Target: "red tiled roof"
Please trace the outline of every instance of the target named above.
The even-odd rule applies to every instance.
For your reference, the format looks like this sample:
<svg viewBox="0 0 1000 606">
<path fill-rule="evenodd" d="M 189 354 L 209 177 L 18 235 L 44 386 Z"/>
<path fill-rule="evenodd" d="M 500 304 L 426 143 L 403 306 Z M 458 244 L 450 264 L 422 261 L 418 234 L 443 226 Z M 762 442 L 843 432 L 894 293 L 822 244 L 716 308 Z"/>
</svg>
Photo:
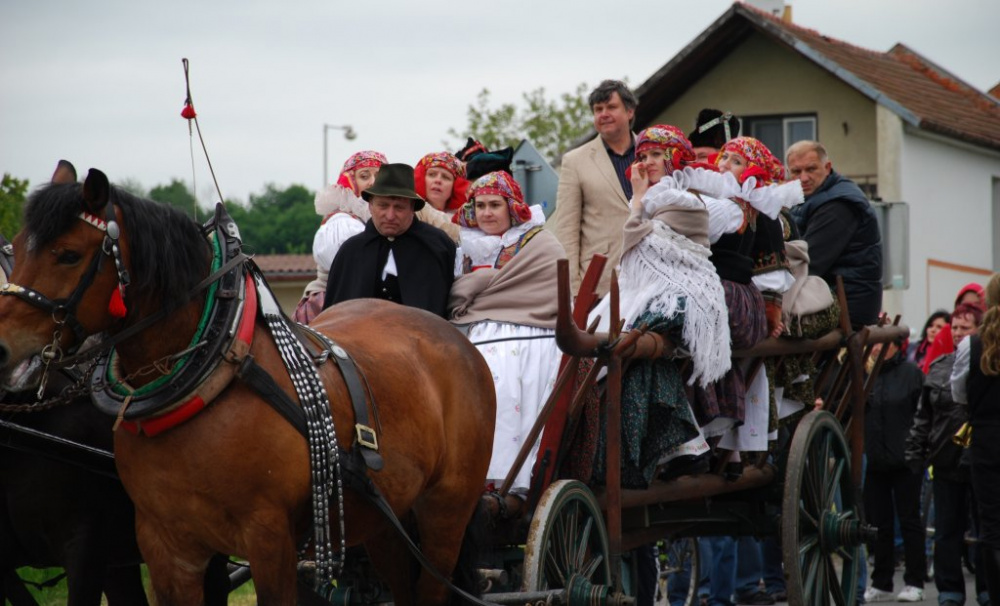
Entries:
<svg viewBox="0 0 1000 606">
<path fill-rule="evenodd" d="M 650 100 L 659 110 L 693 81 L 692 70 L 701 70 L 722 59 L 740 42 L 753 31 L 759 32 L 803 55 L 870 98 L 894 111 L 904 120 L 923 129 L 991 148 L 1000 149 L 1000 104 L 995 93 L 991 96 L 975 88 L 900 43 L 885 53 L 866 49 L 824 35 L 819 32 L 787 22 L 741 2 L 737 3 L 637 90 L 644 104 Z M 637 128 L 643 124 L 637 109 Z"/>
<path fill-rule="evenodd" d="M 311 254 L 259 254 L 254 256 L 254 260 L 263 272 L 268 280 L 289 280 L 312 279 L 316 274 L 316 262 Z"/>
</svg>

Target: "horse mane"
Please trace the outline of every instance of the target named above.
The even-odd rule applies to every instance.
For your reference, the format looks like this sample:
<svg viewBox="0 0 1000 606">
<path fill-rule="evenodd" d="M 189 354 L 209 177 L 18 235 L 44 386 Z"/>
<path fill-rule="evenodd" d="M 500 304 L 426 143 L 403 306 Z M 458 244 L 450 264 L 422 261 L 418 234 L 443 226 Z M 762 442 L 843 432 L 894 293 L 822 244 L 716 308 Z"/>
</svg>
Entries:
<svg viewBox="0 0 1000 606">
<path fill-rule="evenodd" d="M 167 308 L 173 308 L 186 301 L 189 291 L 205 277 L 211 250 L 197 223 L 178 208 L 135 196 L 118 187 L 111 186 L 111 200 L 120 207 L 123 219 L 122 238 L 128 242 L 131 285 L 128 292 L 145 300 L 154 301 Z M 24 213 L 24 228 L 31 249 L 45 247 L 74 226 L 82 209 L 82 183 L 50 184 L 30 194 Z"/>
</svg>

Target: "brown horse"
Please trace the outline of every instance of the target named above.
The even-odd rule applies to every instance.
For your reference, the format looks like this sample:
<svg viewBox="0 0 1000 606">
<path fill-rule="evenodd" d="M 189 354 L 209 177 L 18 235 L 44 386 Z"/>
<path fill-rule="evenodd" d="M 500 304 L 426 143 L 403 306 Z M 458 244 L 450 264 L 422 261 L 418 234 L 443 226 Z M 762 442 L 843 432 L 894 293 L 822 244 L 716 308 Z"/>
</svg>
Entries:
<svg viewBox="0 0 1000 606">
<path fill-rule="evenodd" d="M 51 185 L 32 193 L 25 210 L 25 228 L 15 241 L 14 296 L 0 296 L 0 371 L 44 349 L 56 357 L 72 348 L 79 335 L 100 332 L 128 335 L 115 345 L 120 381 L 137 390 L 171 373 L 175 356 L 190 349 L 209 295 L 197 285 L 212 272 L 213 252 L 200 227 L 176 209 L 140 199 L 112 186 L 101 171 L 91 170 L 84 184 Z M 118 472 L 136 508 L 138 542 L 160 606 L 202 604 L 202 578 L 211 555 L 220 552 L 249 559 L 260 604 L 295 604 L 297 547 L 307 536 L 312 519 L 309 448 L 306 439 L 239 375 L 194 417 L 156 436 L 117 430 L 114 445 Z M 496 400 L 490 371 L 476 349 L 448 323 L 425 312 L 382 301 L 351 301 L 325 311 L 312 325 L 350 353 L 365 380 L 384 468 L 367 473 L 397 516 L 414 519 L 423 553 L 433 567 L 447 576 L 455 569 L 466 526 L 478 502 L 491 450 Z M 363 544 L 399 604 L 445 604 L 449 590 L 423 569 L 415 579 L 413 560 L 380 512 L 364 497 L 348 488 L 344 495 L 345 543 Z M 344 380 L 336 367 L 327 362 L 318 368 L 331 405 L 338 443 L 353 443 L 355 416 Z M 257 321 L 248 355 L 295 401 L 292 381 L 269 329 Z M 125 283 L 127 315 L 115 314 L 115 299 Z M 130 333 L 130 328 L 150 317 L 160 318 Z M 333 506 L 330 528 L 338 529 L 339 515 Z"/>
</svg>

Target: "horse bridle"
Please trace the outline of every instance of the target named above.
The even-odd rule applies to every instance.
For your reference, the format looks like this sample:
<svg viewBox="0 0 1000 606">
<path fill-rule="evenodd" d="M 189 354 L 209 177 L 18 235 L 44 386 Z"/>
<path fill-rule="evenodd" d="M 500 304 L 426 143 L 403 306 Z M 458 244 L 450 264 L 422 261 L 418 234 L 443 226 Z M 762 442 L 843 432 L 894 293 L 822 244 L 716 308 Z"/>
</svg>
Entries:
<svg viewBox="0 0 1000 606">
<path fill-rule="evenodd" d="M 86 291 L 93 283 L 102 268 L 105 256 L 113 258 L 116 267 L 119 293 L 124 301 L 125 290 L 130 282 L 130 277 L 124 266 L 119 243 L 120 227 L 115 216 L 114 205 L 109 195 L 105 210 L 106 220 L 87 212 L 80 212 L 77 217 L 105 234 L 102 244 L 94 254 L 87 268 L 74 289 L 67 298 L 52 299 L 34 289 L 9 282 L 0 286 L 0 296 L 14 296 L 47 313 L 51 316 L 55 326 L 52 343 L 44 347 L 41 354 L 47 365 L 50 361 L 62 359 L 63 353 L 60 344 L 63 326 L 69 326 L 76 338 L 68 353 L 74 353 L 88 335 L 76 317 L 76 310 Z"/>
</svg>

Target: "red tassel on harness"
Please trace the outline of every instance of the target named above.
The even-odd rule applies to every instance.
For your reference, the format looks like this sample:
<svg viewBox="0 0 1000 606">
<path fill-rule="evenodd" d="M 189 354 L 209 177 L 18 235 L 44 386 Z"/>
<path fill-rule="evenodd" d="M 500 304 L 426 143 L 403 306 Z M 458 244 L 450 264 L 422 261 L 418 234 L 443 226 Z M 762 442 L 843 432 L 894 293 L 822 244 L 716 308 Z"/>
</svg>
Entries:
<svg viewBox="0 0 1000 606">
<path fill-rule="evenodd" d="M 192 103 L 187 102 L 182 110 L 181 115 L 184 119 L 190 120 L 194 119 L 197 115 L 194 108 Z"/>
<path fill-rule="evenodd" d="M 116 318 L 123 318 L 127 315 L 127 310 L 122 297 L 120 288 L 115 288 L 112 293 L 108 307 L 108 311 L 110 315 Z"/>
</svg>

